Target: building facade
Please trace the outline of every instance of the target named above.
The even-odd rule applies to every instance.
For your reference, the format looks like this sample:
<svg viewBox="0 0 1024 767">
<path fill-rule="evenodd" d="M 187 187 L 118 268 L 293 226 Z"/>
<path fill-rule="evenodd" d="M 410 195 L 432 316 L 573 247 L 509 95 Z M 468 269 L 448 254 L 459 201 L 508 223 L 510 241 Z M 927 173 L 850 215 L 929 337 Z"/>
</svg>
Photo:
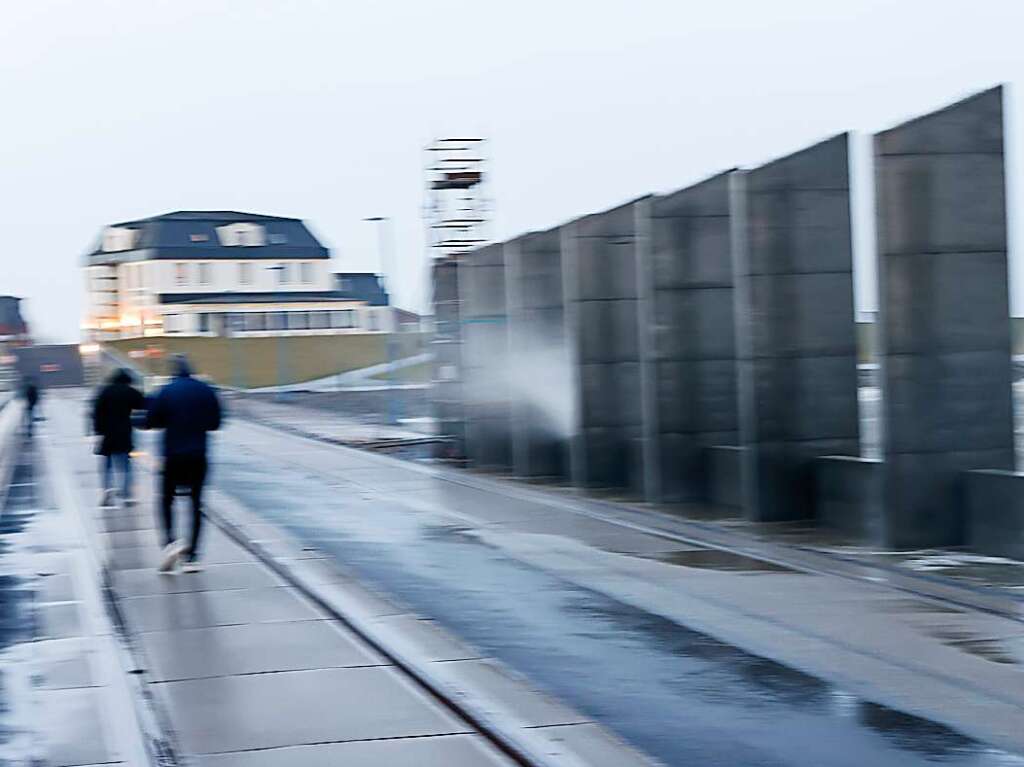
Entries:
<svg viewBox="0 0 1024 767">
<path fill-rule="evenodd" d="M 182 211 L 106 226 L 86 258 L 84 267 L 87 299 L 83 329 L 87 337 L 96 341 L 147 336 L 238 336 L 390 332 L 393 322 L 389 306 L 377 306 L 337 289 L 328 249 L 320 243 L 301 220 L 239 212 Z"/>
</svg>

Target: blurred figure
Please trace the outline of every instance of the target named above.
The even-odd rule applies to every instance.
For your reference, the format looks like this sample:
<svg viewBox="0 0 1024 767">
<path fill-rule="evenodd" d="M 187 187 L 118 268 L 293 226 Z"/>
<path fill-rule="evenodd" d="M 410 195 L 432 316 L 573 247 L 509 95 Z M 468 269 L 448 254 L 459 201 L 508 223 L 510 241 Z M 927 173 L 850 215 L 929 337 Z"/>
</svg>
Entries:
<svg viewBox="0 0 1024 767">
<path fill-rule="evenodd" d="M 22 395 L 25 401 L 25 430 L 27 435 L 31 437 L 33 432 L 35 417 L 35 410 L 40 398 L 40 389 L 31 376 L 30 376 L 24 379 L 22 390 Z"/>
<path fill-rule="evenodd" d="M 92 417 L 92 432 L 101 437 L 95 453 L 104 457 L 102 491 L 100 505 L 106 507 L 112 506 L 115 498 L 113 475 L 115 468 L 120 472 L 122 480 L 122 499 L 126 505 L 133 505 L 131 452 L 134 447 L 132 417 L 133 411 L 145 409 L 145 401 L 141 392 L 132 385 L 133 381 L 132 375 L 125 368 L 114 371 L 106 384 L 101 388 L 93 402 Z"/>
<path fill-rule="evenodd" d="M 147 428 L 164 429 L 163 448 L 164 460 L 161 487 L 161 506 L 165 547 L 159 568 L 161 572 L 172 572 L 180 558 L 184 557 L 183 571 L 198 572 L 201 568 L 199 562 L 199 545 L 202 521 L 201 510 L 202 491 L 208 471 L 207 453 L 208 433 L 220 427 L 222 415 L 221 405 L 213 388 L 193 377 L 187 358 L 183 355 L 176 355 L 171 360 L 173 379 L 161 389 L 150 402 L 146 422 Z M 187 545 L 175 538 L 173 514 L 174 497 L 178 488 L 187 488 L 192 504 L 192 521 L 191 540 Z"/>
</svg>

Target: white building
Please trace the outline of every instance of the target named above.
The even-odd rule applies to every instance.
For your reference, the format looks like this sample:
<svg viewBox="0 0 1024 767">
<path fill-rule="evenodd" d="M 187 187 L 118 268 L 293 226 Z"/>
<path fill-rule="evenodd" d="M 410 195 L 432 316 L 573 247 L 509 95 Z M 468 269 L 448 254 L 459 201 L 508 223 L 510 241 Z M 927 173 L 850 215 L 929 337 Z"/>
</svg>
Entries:
<svg viewBox="0 0 1024 767">
<path fill-rule="evenodd" d="M 150 218 L 107 226 L 85 261 L 87 305 L 83 328 L 88 337 L 95 340 L 167 335 L 184 336 L 315 334 L 391 331 L 393 322 L 390 306 L 370 306 L 370 302 L 336 289 L 329 251 L 316 239 L 301 220 L 236 212 L 180 211 Z"/>
</svg>

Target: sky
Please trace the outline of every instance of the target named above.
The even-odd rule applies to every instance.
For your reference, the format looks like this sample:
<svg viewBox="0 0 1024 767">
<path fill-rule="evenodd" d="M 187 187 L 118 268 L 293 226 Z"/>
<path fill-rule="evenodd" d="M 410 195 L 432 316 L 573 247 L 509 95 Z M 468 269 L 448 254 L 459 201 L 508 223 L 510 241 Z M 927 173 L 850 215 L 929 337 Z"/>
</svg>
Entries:
<svg viewBox="0 0 1024 767">
<path fill-rule="evenodd" d="M 1015 85 L 1024 78 L 1024 4 L 1015 0 L 741 0 L 444 2 L 336 2 L 332 0 L 35 0 L 0 4 L 0 292 L 26 297 L 25 311 L 39 339 L 77 341 L 82 303 L 81 258 L 105 224 L 181 209 L 230 209 L 303 218 L 332 250 L 337 271 L 378 270 L 377 234 L 365 216 L 392 217 L 397 267 L 392 278 L 398 304 L 419 310 L 425 301 L 424 146 L 437 136 L 478 134 L 487 138 L 495 239 L 548 227 L 647 193 L 673 191 L 727 168 L 757 165 L 845 130 L 858 131 L 854 205 L 858 308 L 873 308 L 870 191 L 864 193 L 870 134 L 1003 81 L 1010 84 L 1007 143 L 1014 314 L 1024 314 L 1024 273 L 1016 269 L 1019 222 L 1015 188 L 1024 171 Z"/>
</svg>

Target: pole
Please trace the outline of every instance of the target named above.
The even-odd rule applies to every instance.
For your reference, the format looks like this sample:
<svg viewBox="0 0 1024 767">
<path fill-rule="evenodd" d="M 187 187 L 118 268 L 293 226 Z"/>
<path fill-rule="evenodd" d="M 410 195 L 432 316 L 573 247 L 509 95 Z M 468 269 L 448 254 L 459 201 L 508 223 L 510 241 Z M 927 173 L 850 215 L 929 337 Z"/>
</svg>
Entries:
<svg viewBox="0 0 1024 767">
<path fill-rule="evenodd" d="M 398 425 L 400 416 L 399 392 L 396 383 L 396 372 L 394 368 L 396 360 L 396 326 L 397 326 L 391 282 L 388 278 L 389 273 L 394 274 L 393 265 L 393 220 L 386 216 L 365 217 L 364 221 L 378 223 L 378 260 L 382 286 L 387 296 L 387 302 L 384 313 L 386 320 L 386 355 L 387 367 L 385 377 L 388 389 L 388 407 L 387 422 L 392 425 Z"/>
</svg>

